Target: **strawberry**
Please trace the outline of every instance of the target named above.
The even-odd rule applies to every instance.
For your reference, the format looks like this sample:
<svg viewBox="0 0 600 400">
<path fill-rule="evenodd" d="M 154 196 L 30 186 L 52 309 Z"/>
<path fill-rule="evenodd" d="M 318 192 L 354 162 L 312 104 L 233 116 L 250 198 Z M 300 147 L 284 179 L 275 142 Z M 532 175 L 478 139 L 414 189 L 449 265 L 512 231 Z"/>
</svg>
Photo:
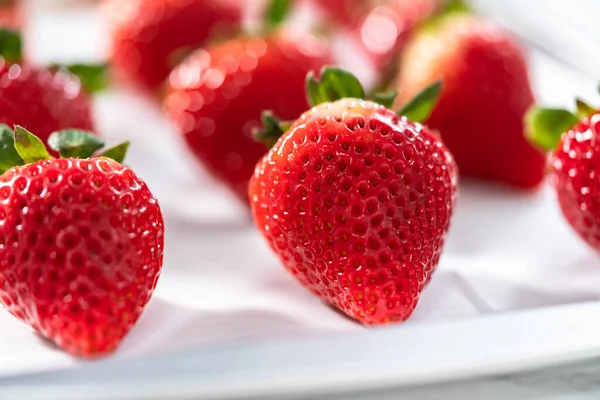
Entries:
<svg viewBox="0 0 600 400">
<path fill-rule="evenodd" d="M 593 248 L 600 251 L 600 112 L 583 101 L 577 100 L 577 116 L 566 110 L 534 107 L 528 113 L 526 119 L 529 138 L 542 149 L 553 152 L 549 162 L 550 180 L 556 190 L 561 210 L 568 222 L 582 239 Z"/>
<path fill-rule="evenodd" d="M 54 159 L 48 153 L 41 141 L 23 128 L 17 126 L 14 133 L 4 124 L 0 128 L 0 234 L 0 303 L 13 315 L 70 353 L 81 356 L 95 356 L 113 351 L 138 319 L 154 290 L 162 266 L 164 229 L 160 207 L 146 185 L 132 170 L 121 164 L 128 143 L 110 149 L 96 157 L 91 157 L 104 143 L 85 131 L 70 130 L 53 133 L 48 143 L 65 158 Z"/>
<path fill-rule="evenodd" d="M 82 86 L 99 79 L 102 72 L 102 67 L 72 66 L 74 72 L 83 72 L 78 77 L 64 68 L 37 68 L 21 61 L 21 40 L 18 34 L 14 32 L 0 29 L 0 123 L 11 125 L 19 124 L 37 132 L 42 141 L 46 141 L 52 132 L 69 128 L 76 128 L 86 130 L 93 129 L 94 125 L 92 118 L 91 104 L 88 95 Z"/>
<path fill-rule="evenodd" d="M 519 188 L 533 188 L 540 184 L 544 175 L 545 155 L 531 145 L 524 137 L 523 120 L 524 114 L 534 101 L 529 79 L 526 61 L 519 45 L 501 29 L 491 22 L 463 13 L 455 13 L 446 16 L 416 35 L 405 51 L 401 68 L 397 81 L 397 88 L 401 93 L 396 104 L 400 105 L 432 81 L 440 80 L 444 81 L 444 88 L 437 106 L 427 121 L 428 126 L 439 131 L 444 141 L 453 154 L 462 175 L 487 180 L 497 181 Z"/>
<path fill-rule="evenodd" d="M 236 38 L 195 52 L 171 73 L 164 105 L 165 111 L 176 124 L 194 155 L 219 179 L 226 183 L 243 202 L 247 203 L 247 186 L 257 161 L 268 151 L 264 145 L 253 140 L 251 131 L 259 126 L 262 110 L 269 108 L 285 118 L 296 118 L 309 106 L 302 92 L 306 73 L 312 69 L 319 68 L 328 61 L 325 46 L 308 35 L 293 38 L 281 32 L 260 36 Z"/>
<path fill-rule="evenodd" d="M 21 4 L 19 4 L 19 0 L 0 0 L 0 27 L 7 28 L 13 28 L 11 29 L 19 28 L 22 22 L 21 8 Z"/>
<path fill-rule="evenodd" d="M 216 34 L 236 31 L 241 27 L 243 1 L 218 0 L 107 0 L 104 9 L 111 34 L 111 63 L 118 77 L 127 82 L 133 82 L 143 89 L 151 91 L 156 91 L 185 54 L 196 48 L 206 44 L 208 40 Z"/>
<path fill-rule="evenodd" d="M 363 15 L 356 28 L 352 33 L 352 37 L 363 57 L 367 59 L 375 70 L 385 75 L 391 74 L 395 71 L 396 63 L 394 62 L 417 26 L 438 11 L 442 4 L 442 0 L 386 0 Z M 389 79 L 385 76 L 384 79 Z"/>
<path fill-rule="evenodd" d="M 324 15 L 328 20 L 333 21 L 344 26 L 354 27 L 359 22 L 360 18 L 364 16 L 375 3 L 373 0 L 311 0 Z"/>
<path fill-rule="evenodd" d="M 264 116 L 264 129 L 256 136 L 272 141 L 280 137 L 265 157 L 258 164 L 249 186 L 252 211 L 257 227 L 286 268 L 307 288 L 326 302 L 366 325 L 371 325 L 406 320 L 416 307 L 421 293 L 435 272 L 449 226 L 456 192 L 455 166 L 452 157 L 440 139 L 427 127 L 418 123 L 429 111 L 440 85 L 432 85 L 398 114 L 375 102 L 363 100 L 364 91 L 356 78 L 341 69 L 327 68 L 321 72 L 321 82 L 311 75 L 308 80 L 309 97 L 315 107 L 290 124 L 281 122 L 269 113 Z M 389 104 L 393 97 L 381 98 L 382 103 Z"/>
</svg>

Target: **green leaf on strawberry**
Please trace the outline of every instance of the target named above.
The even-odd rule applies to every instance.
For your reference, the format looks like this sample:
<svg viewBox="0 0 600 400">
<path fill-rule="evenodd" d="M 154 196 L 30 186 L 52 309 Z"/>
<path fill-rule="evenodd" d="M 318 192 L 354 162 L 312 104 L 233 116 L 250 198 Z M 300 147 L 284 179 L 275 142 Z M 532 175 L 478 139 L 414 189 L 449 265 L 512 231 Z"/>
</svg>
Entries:
<svg viewBox="0 0 600 400">
<path fill-rule="evenodd" d="M 24 163 L 22 158 L 16 150 L 14 144 L 14 135 L 12 130 L 7 126 L 3 124 L 0 124 L 0 174 L 2 174 L 12 167 L 20 165 Z"/>
<path fill-rule="evenodd" d="M 566 110 L 553 108 L 533 107 L 527 113 L 525 117 L 526 133 L 530 141 L 543 150 L 550 151 L 554 149 L 558 144 L 563 133 L 569 130 L 579 122 L 579 118 L 571 112 Z"/>
<path fill-rule="evenodd" d="M 49 147 L 58 152 L 64 158 L 72 157 L 73 158 L 87 158 L 92 156 L 95 152 L 104 147 L 105 143 L 99 138 L 90 132 L 74 129 L 70 129 L 57 132 L 51 134 L 48 140 Z"/>
<path fill-rule="evenodd" d="M 16 150 L 25 163 L 31 163 L 39 161 L 52 159 L 51 155 L 48 152 L 44 144 L 40 139 L 24 128 L 20 126 L 16 126 L 14 132 L 14 142 Z"/>
<path fill-rule="evenodd" d="M 56 70 L 63 69 L 78 77 L 83 87 L 87 93 L 97 93 L 107 88 L 109 84 L 108 68 L 108 64 L 104 63 L 100 64 L 79 64 L 63 65 L 56 64 L 51 67 L 51 69 Z"/>
<path fill-rule="evenodd" d="M 351 73 L 338 67 L 326 66 L 320 72 L 320 78 L 316 77 L 314 72 L 312 71 L 307 75 L 306 84 L 309 103 L 314 106 L 327 102 L 332 102 L 344 98 L 355 98 L 360 99 L 365 98 L 365 92 L 363 87 L 359 80 Z"/>
<path fill-rule="evenodd" d="M 394 90 L 390 91 L 381 93 L 377 93 L 373 96 L 373 100 L 377 103 L 382 105 L 387 108 L 391 108 L 398 94 L 398 92 Z"/>
<path fill-rule="evenodd" d="M 306 90 L 309 104 L 314 107 L 324 103 L 333 102 L 346 98 L 367 99 L 364 88 L 358 79 L 350 72 L 338 67 L 327 66 L 322 68 L 318 79 L 314 71 L 308 73 L 306 79 Z M 437 103 L 442 87 L 441 81 L 437 81 L 426 88 L 414 98 L 405 105 L 403 109 L 396 113 L 400 116 L 404 116 L 411 121 L 421 123 L 427 119 Z M 270 147 L 288 130 L 292 123 L 288 121 L 282 121 L 273 115 L 272 111 L 264 111 L 262 117 L 262 127 L 254 132 L 255 139 Z M 373 101 L 387 108 L 392 106 L 397 95 L 396 90 L 382 93 L 377 93 L 372 96 Z"/>
<path fill-rule="evenodd" d="M 14 132 L 8 126 L 0 124 L 0 175 L 13 167 L 45 160 L 55 159 L 51 155 L 42 141 L 36 136 L 21 126 L 15 126 Z M 48 147 L 58 152 L 61 158 L 72 158 L 87 159 L 95 156 L 110 158 L 117 162 L 122 163 L 129 147 L 129 142 L 124 142 L 97 154 L 106 143 L 89 132 L 72 129 L 52 133 L 48 140 Z"/>
<path fill-rule="evenodd" d="M 584 100 L 580 98 L 576 98 L 576 106 L 577 116 L 580 118 L 586 118 L 591 116 L 595 114 L 597 111 L 596 109 Z"/>
<path fill-rule="evenodd" d="M 15 31 L 7 29 L 0 29 L 0 57 L 4 58 L 7 62 L 17 62 L 21 59 L 22 55 L 22 41 L 21 37 L 19 33 Z"/>
<path fill-rule="evenodd" d="M 433 110 L 439 98 L 442 88 L 442 83 L 438 81 L 425 88 L 410 101 L 400 110 L 396 113 L 400 116 L 404 116 L 411 121 L 422 123 L 427 119 Z"/>
<path fill-rule="evenodd" d="M 108 149 L 99 155 L 101 157 L 105 157 L 110 158 L 120 163 L 122 163 L 124 160 L 130 144 L 131 142 L 127 141 L 122 143 Z"/>
</svg>

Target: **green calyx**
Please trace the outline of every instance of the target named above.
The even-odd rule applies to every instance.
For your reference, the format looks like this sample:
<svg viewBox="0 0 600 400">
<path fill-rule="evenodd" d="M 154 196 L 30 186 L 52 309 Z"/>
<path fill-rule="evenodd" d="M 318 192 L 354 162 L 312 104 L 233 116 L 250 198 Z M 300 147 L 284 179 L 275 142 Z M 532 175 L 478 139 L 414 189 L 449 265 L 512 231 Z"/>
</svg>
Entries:
<svg viewBox="0 0 600 400">
<path fill-rule="evenodd" d="M 525 132 L 529 141 L 542 150 L 547 151 L 551 151 L 555 149 L 564 133 L 568 131 L 582 120 L 590 117 L 598 112 L 598 110 L 580 98 L 577 98 L 575 112 L 563 109 L 555 108 L 550 108 L 534 106 L 528 110 L 525 116 Z"/>
<path fill-rule="evenodd" d="M 338 67 L 327 66 L 322 68 L 318 76 L 312 71 L 307 74 L 306 83 L 306 89 L 308 102 L 313 107 L 323 103 L 334 102 L 346 98 L 367 99 L 364 88 L 358 79 L 350 72 Z M 436 82 L 427 87 L 396 113 L 414 122 L 420 123 L 426 120 L 434 108 L 441 92 L 442 82 Z M 288 121 L 282 121 L 275 117 L 271 111 L 264 111 L 262 118 L 262 127 L 254 133 L 255 138 L 270 147 L 288 130 L 292 123 Z M 373 95 L 368 99 L 388 108 L 392 107 L 397 95 L 396 91 L 392 91 Z"/>
<path fill-rule="evenodd" d="M 16 31 L 8 29 L 0 28 L 0 57 L 7 61 L 12 63 L 20 61 L 22 57 L 22 40 L 20 34 Z"/>
<path fill-rule="evenodd" d="M 109 86 L 109 72 L 108 64 L 104 63 L 98 64 L 82 64 L 78 63 L 78 64 L 65 65 L 55 64 L 50 67 L 52 71 L 57 71 L 64 70 L 78 77 L 82 86 L 86 92 L 91 94 L 100 92 Z"/>
<path fill-rule="evenodd" d="M 43 142 L 36 136 L 21 126 L 15 126 L 14 131 L 5 125 L 0 124 L 0 175 L 12 167 L 19 166 L 40 161 L 53 159 Z M 129 141 L 99 153 L 97 152 L 106 145 L 103 141 L 89 132 L 73 129 L 69 129 L 52 133 L 48 140 L 48 146 L 59 153 L 61 158 L 89 158 L 93 156 L 110 158 L 120 163 L 124 160 Z"/>
</svg>

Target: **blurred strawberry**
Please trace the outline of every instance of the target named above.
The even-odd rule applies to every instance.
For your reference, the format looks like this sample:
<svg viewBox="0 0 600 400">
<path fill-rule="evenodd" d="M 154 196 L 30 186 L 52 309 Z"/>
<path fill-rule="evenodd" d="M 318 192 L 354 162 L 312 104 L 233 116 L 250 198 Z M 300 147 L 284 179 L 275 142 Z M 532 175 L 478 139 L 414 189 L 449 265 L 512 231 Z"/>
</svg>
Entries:
<svg viewBox="0 0 600 400">
<path fill-rule="evenodd" d="M 102 66 L 73 66 L 73 71 L 81 73 L 79 78 L 64 68 L 37 68 L 21 62 L 21 40 L 19 35 L 14 32 L 0 29 L 0 123 L 12 126 L 21 125 L 37 132 L 40 138 L 45 142 L 52 132 L 69 128 L 77 128 L 90 131 L 94 126 L 92 118 L 91 103 L 82 85 L 87 83 L 91 89 L 97 89 L 104 69 Z"/>
<path fill-rule="evenodd" d="M 432 15 L 441 7 L 443 0 L 386 0 L 380 2 L 367 13 L 361 13 L 362 20 L 352 28 L 352 41 L 357 45 L 359 50 L 377 72 L 381 74 L 388 74 L 390 69 L 395 69 L 395 60 L 406 43 L 415 27 Z"/>
<path fill-rule="evenodd" d="M 464 13 L 455 13 L 442 18 L 418 33 L 409 44 L 403 56 L 402 68 L 397 79 L 397 88 L 401 92 L 397 104 L 401 104 L 433 81 L 443 80 L 444 88 L 438 105 L 427 122 L 430 127 L 439 131 L 444 141 L 453 154 L 462 175 L 501 182 L 520 188 L 533 188 L 542 181 L 544 175 L 545 155 L 536 149 L 524 138 L 523 116 L 534 100 L 529 79 L 526 60 L 519 44 L 505 32 L 493 23 Z"/>
<path fill-rule="evenodd" d="M 237 0 L 106 0 L 104 10 L 111 30 L 112 64 L 118 77 L 125 81 L 132 82 L 149 91 L 156 91 L 167 77 L 170 71 L 191 51 L 206 44 L 208 40 L 218 35 L 235 32 L 241 28 L 243 2 Z"/>
<path fill-rule="evenodd" d="M 247 202 L 247 186 L 257 161 L 266 153 L 268 148 L 252 139 L 253 130 L 260 125 L 261 113 L 264 109 L 272 109 L 284 118 L 296 118 L 309 106 L 303 92 L 306 73 L 328 62 L 327 50 L 322 43 L 307 34 L 291 37 L 282 31 L 270 33 L 264 36 L 242 37 L 214 45 L 195 52 L 173 71 L 169 79 L 164 109 L 180 129 L 190 149 L 212 174 L 230 186 L 242 201 Z M 272 5 L 271 28 L 283 19 L 285 12 Z M 273 5 L 282 3 L 274 0 Z"/>
<path fill-rule="evenodd" d="M 378 0 L 310 0 L 324 15 L 328 21 L 333 21 L 343 26 L 355 27 L 359 22 L 361 18 L 365 16 L 370 9 Z"/>
<path fill-rule="evenodd" d="M 18 0 L 0 0 L 0 27 L 4 28 L 17 29 L 21 27 L 22 20 L 22 9 L 21 11 L 22 3 Z"/>
<path fill-rule="evenodd" d="M 549 164 L 550 179 L 556 190 L 557 196 L 563 215 L 579 236 L 595 250 L 600 251 L 600 111 L 581 100 L 577 100 L 577 116 L 566 110 L 534 107 L 528 113 L 526 119 L 528 137 L 543 150 L 553 152 Z"/>
</svg>

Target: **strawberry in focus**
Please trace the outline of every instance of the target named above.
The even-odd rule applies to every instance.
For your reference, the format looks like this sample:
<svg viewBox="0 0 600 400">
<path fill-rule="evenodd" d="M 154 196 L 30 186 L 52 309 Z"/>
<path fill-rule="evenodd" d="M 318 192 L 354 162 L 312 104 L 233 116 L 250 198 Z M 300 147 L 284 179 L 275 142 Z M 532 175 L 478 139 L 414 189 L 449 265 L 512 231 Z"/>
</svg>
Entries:
<svg viewBox="0 0 600 400">
<path fill-rule="evenodd" d="M 544 178 L 545 155 L 530 144 L 524 137 L 523 117 L 534 100 L 529 79 L 526 61 L 520 46 L 500 28 L 491 22 L 463 13 L 456 13 L 445 17 L 418 33 L 408 45 L 403 56 L 402 68 L 397 79 L 397 85 L 400 95 L 396 104 L 400 105 L 432 81 L 443 80 L 444 88 L 437 106 L 427 121 L 427 125 L 440 132 L 444 141 L 456 159 L 461 175 L 500 182 L 519 188 L 532 188 L 538 186 Z"/>
<path fill-rule="evenodd" d="M 14 132 L 4 125 L 0 125 L 0 134 L 0 218 L 0 302 L 11 314 L 74 355 L 94 356 L 112 352 L 138 319 L 155 288 L 162 267 L 164 232 L 162 216 L 158 203 L 143 181 L 130 169 L 120 163 L 126 150 L 126 144 L 111 149 L 96 157 L 91 156 L 104 145 L 100 140 L 83 131 L 71 130 L 54 133 L 48 141 L 51 147 L 66 158 L 51 158 L 41 141 L 20 126 Z"/>
<path fill-rule="evenodd" d="M 18 34 L 14 32 L 0 29 L 0 123 L 11 126 L 18 124 L 36 132 L 42 140 L 46 141 L 52 132 L 69 128 L 76 128 L 84 130 L 92 130 L 94 126 L 90 100 L 83 86 L 86 77 L 79 77 L 64 69 L 37 68 L 21 61 L 21 40 Z"/>
<path fill-rule="evenodd" d="M 303 93 L 304 80 L 307 72 L 328 62 L 327 49 L 320 41 L 306 34 L 294 38 L 280 31 L 258 36 L 237 38 L 196 51 L 178 66 L 170 76 L 163 108 L 178 127 L 193 154 L 201 161 L 214 176 L 226 183 L 243 202 L 247 204 L 247 187 L 256 163 L 269 150 L 262 144 L 252 138 L 252 131 L 260 125 L 261 113 L 264 109 L 271 109 L 283 118 L 294 119 L 307 109 L 308 104 Z"/>
<path fill-rule="evenodd" d="M 526 120 L 530 139 L 543 150 L 552 151 L 549 163 L 550 180 L 556 191 L 559 204 L 565 218 L 581 238 L 593 248 L 600 252 L 600 111 L 581 100 L 577 100 L 577 116 L 566 110 L 534 107 L 528 112 Z"/>
<path fill-rule="evenodd" d="M 291 124 L 283 123 L 268 113 L 264 115 L 264 128 L 257 136 L 275 144 L 257 166 L 249 188 L 252 211 L 257 227 L 286 268 L 306 287 L 323 300 L 366 325 L 372 325 L 405 320 L 410 317 L 437 266 L 449 226 L 456 193 L 455 163 L 442 142 L 429 128 L 411 120 L 421 120 L 430 110 L 440 86 L 432 85 L 398 114 L 375 102 L 363 100 L 364 92 L 359 82 L 345 71 L 327 67 L 321 73 L 321 82 L 310 76 L 308 81 L 309 95 L 314 107 Z M 393 95 L 378 100 L 390 105 Z"/>
<path fill-rule="evenodd" d="M 134 82 L 140 87 L 149 91 L 157 91 L 171 71 L 185 55 L 207 43 L 214 36 L 238 31 L 241 27 L 243 1 L 233 0 L 107 0 L 104 9 L 111 33 L 111 63 L 118 77 L 127 82 Z"/>
</svg>

